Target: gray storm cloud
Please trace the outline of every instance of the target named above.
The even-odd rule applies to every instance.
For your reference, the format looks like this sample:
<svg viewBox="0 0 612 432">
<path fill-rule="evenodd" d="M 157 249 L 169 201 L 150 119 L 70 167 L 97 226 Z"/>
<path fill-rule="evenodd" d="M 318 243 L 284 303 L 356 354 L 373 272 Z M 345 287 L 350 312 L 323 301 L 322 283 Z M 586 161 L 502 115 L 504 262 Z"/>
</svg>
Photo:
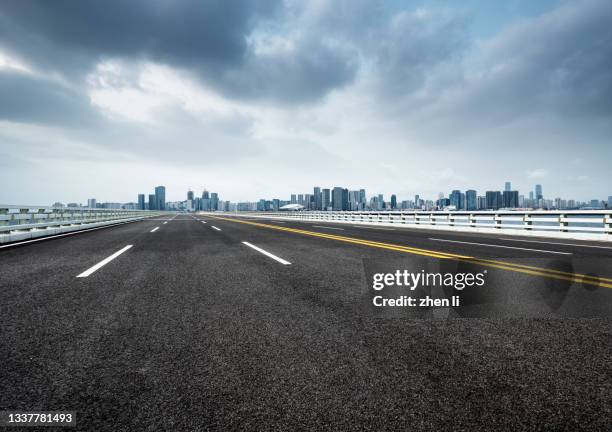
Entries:
<svg viewBox="0 0 612 432">
<path fill-rule="evenodd" d="M 394 9 L 386 2 L 201 1 L 139 0 L 124 2 L 7 0 L 0 4 L 0 120 L 6 126 L 0 135 L 4 160 L 14 161 L 15 173 L 26 177 L 29 164 L 40 151 L 39 142 L 47 139 L 57 160 L 132 158 L 187 168 L 197 173 L 200 167 L 234 174 L 237 184 L 257 176 L 261 187 L 277 188 L 279 173 L 293 174 L 285 188 L 308 188 L 319 180 L 342 182 L 342 178 L 389 193 L 438 193 L 435 188 L 467 187 L 490 188 L 505 179 L 522 176 L 526 186 L 532 181 L 525 173 L 542 169 L 561 194 L 609 194 L 603 184 L 612 184 L 606 161 L 612 160 L 612 29 L 612 2 L 593 0 L 562 3 L 544 14 L 507 23 L 487 40 L 477 41 L 470 34 L 470 12 L 429 3 Z M 160 96 L 142 83 L 142 64 L 160 64 L 176 72 L 172 79 L 186 80 L 216 95 L 211 109 L 193 110 L 188 99 Z M 123 118 L 96 97 L 97 90 L 113 92 L 129 108 L 131 94 L 160 100 L 160 106 L 147 110 L 147 123 Z M 415 167 L 414 162 L 454 172 L 445 185 L 418 182 L 426 168 L 402 171 L 405 164 Z M 90 82 L 101 64 L 119 62 L 121 71 L 104 77 L 104 86 Z M 26 65 L 31 72 L 2 67 L 2 53 Z M 370 165 L 373 160 L 399 174 L 385 176 L 384 171 L 355 169 Z M 585 166 L 592 170 L 590 189 L 574 180 L 583 177 Z M 504 160 L 505 172 L 490 162 L 493 148 L 496 159 Z"/>
</svg>

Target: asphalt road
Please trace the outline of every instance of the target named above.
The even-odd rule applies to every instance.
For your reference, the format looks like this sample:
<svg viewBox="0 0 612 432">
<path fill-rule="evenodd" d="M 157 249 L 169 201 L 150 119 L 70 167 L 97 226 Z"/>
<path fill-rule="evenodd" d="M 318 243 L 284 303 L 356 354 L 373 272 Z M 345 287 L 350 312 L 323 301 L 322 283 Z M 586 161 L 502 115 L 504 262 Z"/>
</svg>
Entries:
<svg viewBox="0 0 612 432">
<path fill-rule="evenodd" d="M 378 229 L 326 223 L 303 223 L 181 215 L 129 224 L 0 250 L 0 410 L 76 410 L 78 430 L 112 431 L 159 430 L 612 430 L 612 353 L 611 288 L 604 287 L 612 277 L 612 246 L 603 243 L 513 238 L 425 231 Z M 495 294 L 492 298 L 476 298 L 468 308 L 433 308 L 420 318 L 381 314 L 370 305 L 369 272 L 387 264 L 423 265 L 444 270 L 487 269 Z"/>
</svg>

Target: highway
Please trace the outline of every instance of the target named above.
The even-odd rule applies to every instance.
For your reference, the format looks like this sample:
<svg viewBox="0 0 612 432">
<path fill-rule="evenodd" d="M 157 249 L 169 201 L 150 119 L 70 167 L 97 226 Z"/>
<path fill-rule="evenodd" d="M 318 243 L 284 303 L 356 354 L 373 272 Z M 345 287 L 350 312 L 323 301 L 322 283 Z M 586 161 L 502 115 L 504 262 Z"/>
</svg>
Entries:
<svg viewBox="0 0 612 432">
<path fill-rule="evenodd" d="M 333 224 L 179 214 L 0 249 L 0 365 L 0 410 L 76 410 L 78 430 L 470 430 L 612 430 L 610 363 L 612 356 L 612 244 Z M 368 303 L 368 266 L 414 260 L 434 269 L 486 269 L 494 287 L 494 299 L 474 299 L 473 307 L 432 310 L 423 318 L 381 315 Z"/>
</svg>

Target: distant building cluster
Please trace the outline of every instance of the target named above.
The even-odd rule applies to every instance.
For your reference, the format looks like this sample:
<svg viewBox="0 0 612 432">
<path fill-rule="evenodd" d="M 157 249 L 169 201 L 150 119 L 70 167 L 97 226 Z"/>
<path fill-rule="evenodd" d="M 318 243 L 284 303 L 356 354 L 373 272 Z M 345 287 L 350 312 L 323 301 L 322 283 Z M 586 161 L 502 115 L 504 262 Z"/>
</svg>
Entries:
<svg viewBox="0 0 612 432">
<path fill-rule="evenodd" d="M 166 199 L 166 190 L 165 186 L 158 186 L 154 188 L 154 193 L 148 195 L 148 200 L 145 199 L 145 194 L 139 194 L 136 209 L 143 210 L 167 210 Z"/>
<path fill-rule="evenodd" d="M 204 189 L 200 197 L 195 196 L 194 191 L 190 190 L 187 193 L 186 200 L 173 202 L 168 203 L 168 209 L 171 210 L 191 212 L 200 211 L 230 211 L 230 205 L 229 201 L 224 201 L 220 199 L 218 193 L 207 191 L 209 190 Z"/>
<path fill-rule="evenodd" d="M 194 191 L 188 190 L 185 201 L 166 202 L 166 186 L 157 186 L 147 200 L 145 194 L 139 194 L 137 202 L 125 203 L 105 202 L 99 204 L 95 198 L 88 199 L 86 208 L 97 208 L 143 210 L 166 210 L 192 212 L 201 211 L 292 211 L 343 211 L 444 210 L 473 211 L 482 210 L 519 209 L 571 210 L 588 209 L 599 210 L 612 208 L 612 195 L 605 201 L 596 199 L 586 202 L 562 198 L 548 199 L 544 197 L 542 185 L 538 184 L 525 196 L 512 189 L 511 182 L 506 182 L 503 191 L 490 190 L 479 195 L 476 190 L 452 190 L 447 197 L 441 192 L 435 201 L 421 198 L 417 193 L 413 199 L 398 201 L 397 194 L 392 194 L 387 201 L 382 194 L 375 194 L 368 198 L 365 189 L 351 190 L 341 187 L 326 188 L 314 187 L 312 193 L 292 194 L 288 200 L 274 199 L 261 199 L 255 202 L 241 202 L 235 203 L 221 200 L 218 194 L 204 189 L 200 197 L 196 197 Z M 86 207 L 76 203 L 55 203 L 54 207 Z"/>
<path fill-rule="evenodd" d="M 487 191 L 479 195 L 477 191 L 472 189 L 466 191 L 454 190 L 446 197 L 444 193 L 440 193 L 437 200 L 422 199 L 420 195 L 415 195 L 413 200 L 409 199 L 399 201 L 396 194 L 392 194 L 387 201 L 382 194 L 376 194 L 368 198 L 365 189 L 351 190 L 342 187 L 326 188 L 314 187 L 312 193 L 292 194 L 289 200 L 271 199 L 272 200 L 261 199 L 257 202 L 243 202 L 236 205 L 236 211 L 280 211 L 284 210 L 329 211 L 363 211 L 420 210 L 428 211 L 437 210 L 456 210 L 463 211 L 514 209 L 542 209 L 559 210 L 596 209 L 612 209 L 612 195 L 606 201 L 594 199 L 588 202 L 584 202 L 559 198 L 549 199 L 544 198 L 542 185 L 537 184 L 527 197 L 512 189 L 511 182 L 506 182 L 503 191 L 495 190 Z"/>
</svg>

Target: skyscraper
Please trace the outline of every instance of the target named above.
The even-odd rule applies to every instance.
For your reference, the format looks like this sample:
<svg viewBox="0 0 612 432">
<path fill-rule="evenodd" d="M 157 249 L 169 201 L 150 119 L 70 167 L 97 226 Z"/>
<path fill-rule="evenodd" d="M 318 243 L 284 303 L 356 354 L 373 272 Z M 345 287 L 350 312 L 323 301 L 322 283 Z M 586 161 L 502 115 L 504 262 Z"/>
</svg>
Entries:
<svg viewBox="0 0 612 432">
<path fill-rule="evenodd" d="M 334 211 L 342 211 L 348 209 L 348 190 L 341 187 L 334 187 L 332 193 L 332 206 Z"/>
<path fill-rule="evenodd" d="M 535 187 L 535 198 L 536 200 L 540 200 L 543 199 L 542 186 L 541 184 L 536 184 Z"/>
<path fill-rule="evenodd" d="M 455 207 L 456 210 L 462 210 L 464 206 L 463 205 L 462 194 L 460 190 L 453 190 L 449 196 L 450 201 L 450 205 Z"/>
<path fill-rule="evenodd" d="M 479 209 L 478 208 L 477 193 L 477 191 L 473 190 L 467 190 L 465 194 L 466 200 L 466 210 L 470 211 Z"/>
<path fill-rule="evenodd" d="M 392 194 L 391 197 L 391 209 L 397 209 L 397 196 L 394 194 Z"/>
<path fill-rule="evenodd" d="M 366 193 L 365 189 L 360 189 L 359 192 L 359 201 L 362 209 L 366 209 L 365 208 L 367 204 L 367 200 Z"/>
<path fill-rule="evenodd" d="M 305 194 L 304 197 L 304 205 L 307 210 L 311 210 L 313 205 L 313 196 L 310 194 Z"/>
<path fill-rule="evenodd" d="M 145 195 L 143 194 L 139 194 L 138 197 L 138 206 L 139 210 L 144 210 L 146 209 L 145 200 Z"/>
<path fill-rule="evenodd" d="M 511 189 L 511 182 L 507 181 L 506 183 L 505 181 L 505 189 L 503 190 L 507 191 L 510 191 Z"/>
<path fill-rule="evenodd" d="M 297 202 L 297 198 L 296 194 L 291 194 L 291 196 L 290 203 L 292 204 L 296 204 Z"/>
<path fill-rule="evenodd" d="M 164 186 L 157 186 L 155 189 L 155 202 L 156 210 L 164 210 L 166 209 L 165 188 Z"/>
<path fill-rule="evenodd" d="M 190 189 L 187 193 L 187 200 L 194 201 L 194 192 L 191 190 Z"/>
<path fill-rule="evenodd" d="M 211 193 L 210 200 L 210 210 L 211 210 L 215 211 L 219 209 L 219 201 L 218 194 L 216 193 Z"/>
<path fill-rule="evenodd" d="M 156 195 L 152 194 L 149 194 L 148 197 L 148 209 L 151 210 L 157 210 L 156 206 L 157 204 Z"/>
<path fill-rule="evenodd" d="M 314 209 L 317 210 L 322 210 L 322 203 L 321 188 L 319 187 L 314 187 L 313 191 Z"/>
<path fill-rule="evenodd" d="M 210 211 L 210 196 L 209 192 L 205 189 L 204 188 L 202 195 L 200 206 L 203 211 Z"/>
<path fill-rule="evenodd" d="M 487 209 L 498 210 L 503 204 L 502 195 L 500 191 L 487 191 L 486 194 L 486 207 Z"/>
<path fill-rule="evenodd" d="M 90 198 L 92 199 L 88 199 L 88 208 L 96 208 L 96 199 L 94 198 Z"/>
<path fill-rule="evenodd" d="M 359 202 L 359 191 L 355 190 L 356 191 L 349 191 L 349 210 L 359 210 L 360 203 Z"/>
<path fill-rule="evenodd" d="M 331 204 L 330 193 L 330 189 L 322 189 L 322 210 L 323 210 L 327 211 L 329 208 Z"/>
<path fill-rule="evenodd" d="M 514 191 L 506 190 L 503 193 L 503 207 L 508 208 L 515 208 L 519 206 L 519 198 L 518 191 Z"/>
</svg>

